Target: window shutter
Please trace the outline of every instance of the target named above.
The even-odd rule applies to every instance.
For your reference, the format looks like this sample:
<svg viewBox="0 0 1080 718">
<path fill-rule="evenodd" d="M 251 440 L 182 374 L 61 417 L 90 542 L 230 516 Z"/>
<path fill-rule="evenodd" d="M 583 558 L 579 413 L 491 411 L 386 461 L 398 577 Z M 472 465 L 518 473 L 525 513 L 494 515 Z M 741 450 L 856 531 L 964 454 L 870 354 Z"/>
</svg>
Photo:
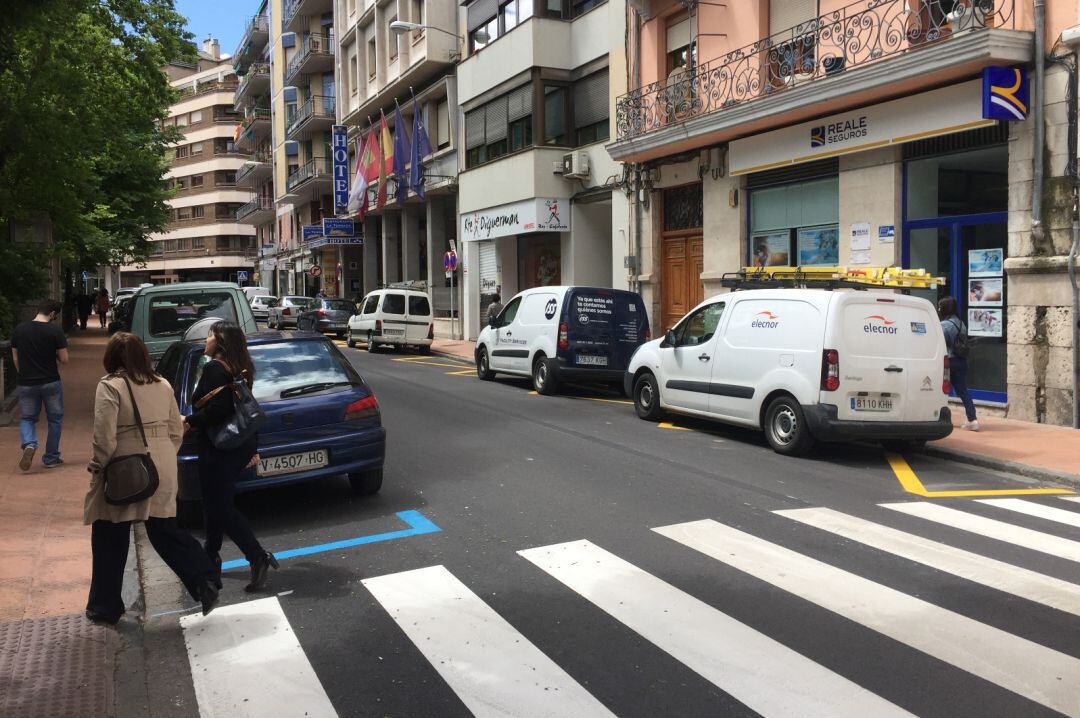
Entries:
<svg viewBox="0 0 1080 718">
<path fill-rule="evenodd" d="M 450 128 L 448 102 L 443 101 L 437 104 L 436 118 L 437 145 L 442 146 L 450 142 Z"/>
<path fill-rule="evenodd" d="M 508 99 L 508 121 L 512 122 L 531 115 L 532 113 L 532 104 L 533 88 L 531 84 L 526 84 L 516 89 L 509 94 Z"/>
<path fill-rule="evenodd" d="M 609 97 L 608 88 L 608 70 L 606 69 L 586 77 L 576 83 L 574 87 L 574 104 L 575 124 L 577 128 L 585 127 L 607 119 L 609 113 L 608 101 Z"/>
<path fill-rule="evenodd" d="M 467 150 L 483 145 L 485 142 L 485 111 L 483 107 L 465 114 L 465 141 Z"/>
<path fill-rule="evenodd" d="M 678 48 L 691 44 L 692 38 L 690 34 L 690 21 L 688 17 L 678 22 L 672 23 L 667 26 L 666 35 L 667 46 L 666 47 L 666 52 L 671 52 Z M 778 0 L 773 0 L 774 3 Z"/>
<path fill-rule="evenodd" d="M 498 4 L 497 0 L 476 0 L 467 9 L 467 22 L 468 32 L 471 32 L 484 24 L 497 15 L 498 11 Z"/>
<path fill-rule="evenodd" d="M 485 106 L 486 119 L 486 144 L 490 144 L 505 139 L 507 135 L 507 98 L 501 97 L 489 103 Z"/>
<path fill-rule="evenodd" d="M 818 0 L 769 0 L 769 17 L 770 35 L 782 33 L 805 23 L 816 17 L 818 13 Z"/>
</svg>

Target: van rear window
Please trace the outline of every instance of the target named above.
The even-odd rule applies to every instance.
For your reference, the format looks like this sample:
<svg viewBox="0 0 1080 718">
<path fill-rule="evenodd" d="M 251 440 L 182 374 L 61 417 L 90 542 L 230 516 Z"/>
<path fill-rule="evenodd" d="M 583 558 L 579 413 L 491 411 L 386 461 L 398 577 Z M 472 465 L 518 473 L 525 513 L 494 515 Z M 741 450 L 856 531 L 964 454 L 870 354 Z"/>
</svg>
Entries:
<svg viewBox="0 0 1080 718">
<path fill-rule="evenodd" d="M 430 305 L 427 296 L 421 296 L 411 295 L 408 297 L 409 309 L 409 314 L 413 316 L 426 316 L 431 314 Z"/>
<path fill-rule="evenodd" d="M 405 299 L 404 295 L 398 294 L 385 294 L 383 300 L 382 311 L 387 314 L 405 315 Z"/>
</svg>

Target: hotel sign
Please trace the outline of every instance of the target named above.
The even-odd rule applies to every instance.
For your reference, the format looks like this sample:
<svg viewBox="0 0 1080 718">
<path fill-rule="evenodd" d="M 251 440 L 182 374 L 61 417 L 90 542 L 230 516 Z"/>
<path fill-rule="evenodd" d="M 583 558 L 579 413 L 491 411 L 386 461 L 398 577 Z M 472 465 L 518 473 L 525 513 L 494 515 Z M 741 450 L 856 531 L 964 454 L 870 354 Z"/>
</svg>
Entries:
<svg viewBox="0 0 1080 718">
<path fill-rule="evenodd" d="M 983 80 L 976 80 L 838 114 L 733 141 L 729 145 L 729 174 L 736 175 L 773 169 L 963 131 L 994 124 L 996 120 L 985 118 L 983 114 Z"/>
<path fill-rule="evenodd" d="M 346 125 L 333 125 L 331 131 L 334 209 L 336 215 L 346 214 L 349 194 L 348 148 L 347 129 Z"/>
<path fill-rule="evenodd" d="M 536 232 L 570 232 L 570 201 L 566 198 L 534 198 L 461 215 L 461 237 L 462 241 L 477 241 Z"/>
</svg>

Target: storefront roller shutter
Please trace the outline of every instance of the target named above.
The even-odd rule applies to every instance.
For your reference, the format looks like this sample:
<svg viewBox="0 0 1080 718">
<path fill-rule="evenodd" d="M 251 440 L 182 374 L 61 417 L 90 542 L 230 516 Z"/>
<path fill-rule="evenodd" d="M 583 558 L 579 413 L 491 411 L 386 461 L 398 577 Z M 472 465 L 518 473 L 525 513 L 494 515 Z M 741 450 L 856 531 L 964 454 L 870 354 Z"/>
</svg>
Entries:
<svg viewBox="0 0 1080 718">
<path fill-rule="evenodd" d="M 508 121 L 512 122 L 532 114 L 532 108 L 533 86 L 530 84 L 526 84 L 512 91 L 508 97 Z"/>
<path fill-rule="evenodd" d="M 465 114 L 465 135 L 466 149 L 472 149 L 480 146 L 485 143 L 485 112 L 483 107 Z"/>
<path fill-rule="evenodd" d="M 507 99 L 504 97 L 494 100 L 485 106 L 486 124 L 485 134 L 486 140 L 486 144 L 490 144 L 505 139 L 507 135 Z"/>
<path fill-rule="evenodd" d="M 480 316 L 485 317 L 492 300 L 492 296 L 498 285 L 498 273 L 496 249 L 496 243 L 492 241 L 482 241 L 477 243 L 478 249 L 478 261 L 480 296 Z"/>
<path fill-rule="evenodd" d="M 769 0 L 769 15 L 770 35 L 775 35 L 789 30 L 807 22 L 818 15 L 818 0 Z"/>
<path fill-rule="evenodd" d="M 574 87 L 574 105 L 575 123 L 577 128 L 586 127 L 607 119 L 609 94 L 608 87 L 608 70 L 606 69 L 586 77 L 576 83 Z"/>
</svg>

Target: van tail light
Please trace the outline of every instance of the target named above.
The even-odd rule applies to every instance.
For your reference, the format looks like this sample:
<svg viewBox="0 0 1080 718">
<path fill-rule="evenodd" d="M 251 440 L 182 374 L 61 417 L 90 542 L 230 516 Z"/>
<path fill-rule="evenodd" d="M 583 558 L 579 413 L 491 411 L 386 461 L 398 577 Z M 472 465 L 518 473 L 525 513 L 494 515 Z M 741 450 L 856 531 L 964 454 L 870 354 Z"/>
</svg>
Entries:
<svg viewBox="0 0 1080 718">
<path fill-rule="evenodd" d="M 945 395 L 949 395 L 951 391 L 950 370 L 950 358 L 946 355 L 944 358 L 944 367 L 942 383 L 942 390 Z"/>
<path fill-rule="evenodd" d="M 375 333 L 377 334 L 381 334 L 382 332 L 382 321 L 377 319 L 375 322 Z"/>
<path fill-rule="evenodd" d="M 831 349 L 827 349 L 823 351 L 821 382 L 821 390 L 826 391 L 835 391 L 840 388 L 839 369 L 839 356 L 837 350 Z"/>
<path fill-rule="evenodd" d="M 345 420 L 354 420 L 368 418 L 375 416 L 379 413 L 379 405 L 374 395 L 370 395 L 348 405 L 345 411 Z"/>
<path fill-rule="evenodd" d="M 432 340 L 434 340 L 434 324 L 430 322 L 429 326 L 429 330 L 427 335 L 427 339 Z"/>
<path fill-rule="evenodd" d="M 318 317 L 325 317 L 328 315 L 327 311 L 323 309 L 319 309 L 316 313 Z"/>
<path fill-rule="evenodd" d="M 568 342 L 568 332 L 567 325 L 565 322 L 559 324 L 558 345 L 558 349 L 567 349 L 569 345 Z"/>
</svg>

